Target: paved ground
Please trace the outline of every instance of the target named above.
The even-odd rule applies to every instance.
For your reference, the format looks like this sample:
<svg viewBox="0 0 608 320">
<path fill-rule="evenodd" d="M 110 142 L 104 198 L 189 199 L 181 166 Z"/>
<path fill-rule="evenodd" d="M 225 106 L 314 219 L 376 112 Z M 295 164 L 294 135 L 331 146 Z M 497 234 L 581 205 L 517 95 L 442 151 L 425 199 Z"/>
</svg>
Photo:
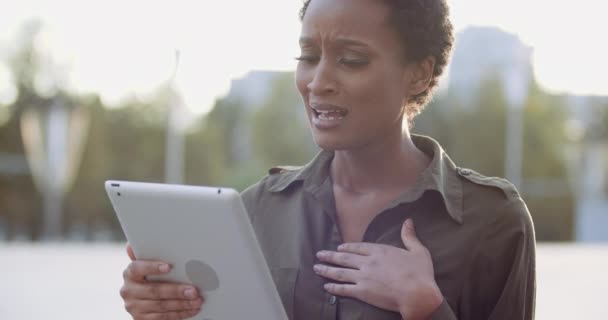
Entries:
<svg viewBox="0 0 608 320">
<path fill-rule="evenodd" d="M 81 319 L 98 320 L 112 320 L 130 319 L 124 310 L 118 292 L 121 282 L 121 271 L 128 262 L 122 245 L 110 244 L 72 244 L 58 245 L 0 244 L 0 320 L 27 320 L 31 319 L 62 320 Z M 538 267 L 537 320 L 588 319 L 608 320 L 608 245 L 538 244 Z"/>
</svg>

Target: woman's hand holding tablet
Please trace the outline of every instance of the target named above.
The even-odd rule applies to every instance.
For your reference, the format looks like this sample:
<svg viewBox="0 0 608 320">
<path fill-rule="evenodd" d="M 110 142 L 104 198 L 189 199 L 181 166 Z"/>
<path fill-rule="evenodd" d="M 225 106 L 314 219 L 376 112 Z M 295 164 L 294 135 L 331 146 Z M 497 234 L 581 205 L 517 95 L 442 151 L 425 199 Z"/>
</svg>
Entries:
<svg viewBox="0 0 608 320">
<path fill-rule="evenodd" d="M 137 260 L 132 250 L 131 246 L 127 243 L 127 252 L 131 260 L 131 262 L 124 271 L 123 275 L 124 281 L 120 294 L 125 302 L 125 308 L 135 320 L 178 320 L 190 318 L 194 316 L 200 312 L 204 299 L 198 292 L 195 286 L 177 283 L 167 282 L 147 282 L 146 277 L 150 275 L 162 275 L 168 273 L 171 269 L 171 265 L 163 261 Z"/>
</svg>

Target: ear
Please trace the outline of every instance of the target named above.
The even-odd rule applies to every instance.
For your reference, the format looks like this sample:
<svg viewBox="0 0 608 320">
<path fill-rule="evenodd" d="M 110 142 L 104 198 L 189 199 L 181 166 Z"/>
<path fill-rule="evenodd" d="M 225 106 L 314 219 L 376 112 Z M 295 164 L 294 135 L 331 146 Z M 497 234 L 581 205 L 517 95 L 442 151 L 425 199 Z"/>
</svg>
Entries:
<svg viewBox="0 0 608 320">
<path fill-rule="evenodd" d="M 429 86 L 433 76 L 436 61 L 434 57 L 429 56 L 419 61 L 410 63 L 408 66 L 409 72 L 409 78 L 407 82 L 408 86 L 408 91 L 409 95 L 414 96 L 419 94 L 425 91 Z"/>
</svg>

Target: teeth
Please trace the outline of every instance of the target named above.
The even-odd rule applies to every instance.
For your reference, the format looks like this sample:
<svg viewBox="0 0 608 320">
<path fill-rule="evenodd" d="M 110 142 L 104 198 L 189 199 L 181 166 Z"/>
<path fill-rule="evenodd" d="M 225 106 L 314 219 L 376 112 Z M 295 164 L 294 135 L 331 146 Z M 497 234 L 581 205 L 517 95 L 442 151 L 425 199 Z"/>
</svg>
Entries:
<svg viewBox="0 0 608 320">
<path fill-rule="evenodd" d="M 346 113 L 344 110 L 337 109 L 329 110 L 318 110 L 313 108 L 313 109 L 317 115 L 318 118 L 325 121 L 330 121 L 341 120 L 345 117 Z"/>
<path fill-rule="evenodd" d="M 345 117 L 340 117 L 328 116 L 324 113 L 321 113 L 319 116 L 320 119 L 325 120 L 330 120 L 328 121 L 335 120 L 340 120 L 344 118 Z"/>
<path fill-rule="evenodd" d="M 342 113 L 342 111 L 338 110 L 321 110 L 313 109 L 318 113 L 322 114 L 333 113 Z"/>
</svg>

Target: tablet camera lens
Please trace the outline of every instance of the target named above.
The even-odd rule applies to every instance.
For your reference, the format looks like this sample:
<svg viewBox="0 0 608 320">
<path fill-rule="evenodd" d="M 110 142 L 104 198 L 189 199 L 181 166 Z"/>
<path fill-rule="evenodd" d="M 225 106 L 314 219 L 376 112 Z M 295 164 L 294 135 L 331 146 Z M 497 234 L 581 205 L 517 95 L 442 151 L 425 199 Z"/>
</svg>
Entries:
<svg viewBox="0 0 608 320">
<path fill-rule="evenodd" d="M 119 192 L 116 193 L 118 194 L 116 195 L 121 196 L 121 193 Z"/>
</svg>

